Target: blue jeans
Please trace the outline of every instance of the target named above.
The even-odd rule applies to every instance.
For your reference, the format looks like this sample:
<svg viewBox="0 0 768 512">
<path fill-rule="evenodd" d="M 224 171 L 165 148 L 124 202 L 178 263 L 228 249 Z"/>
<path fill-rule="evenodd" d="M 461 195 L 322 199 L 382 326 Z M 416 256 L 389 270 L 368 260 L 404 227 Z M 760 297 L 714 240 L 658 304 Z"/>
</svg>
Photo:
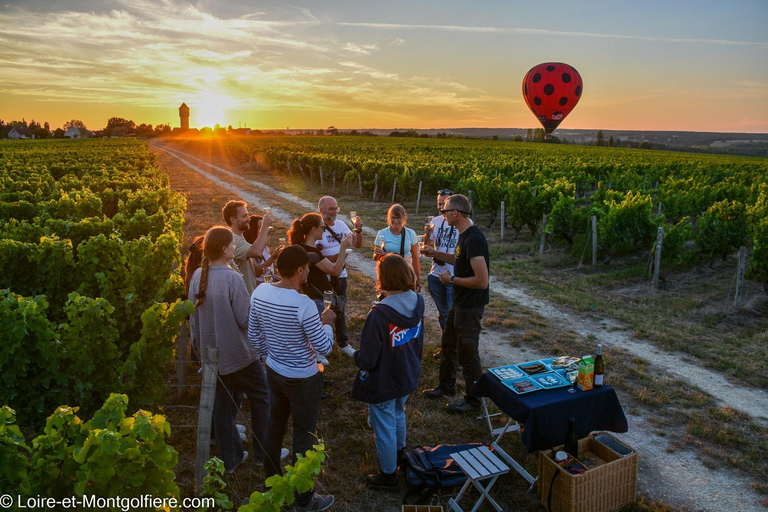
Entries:
<svg viewBox="0 0 768 512">
<path fill-rule="evenodd" d="M 439 321 L 442 331 L 445 331 L 448 313 L 453 303 L 453 284 L 444 284 L 436 275 L 428 275 L 428 289 L 432 297 L 439 314 Z"/>
<path fill-rule="evenodd" d="M 258 359 L 246 367 L 231 374 L 219 375 L 215 394 L 213 419 L 215 436 L 220 456 L 224 463 L 226 469 L 232 469 L 240 463 L 243 457 L 243 445 L 239 434 L 237 430 L 235 420 L 239 410 L 238 402 L 243 394 L 247 396 L 250 404 L 251 414 L 251 424 L 253 432 L 253 442 L 254 460 L 260 461 L 264 458 L 269 417 L 270 399 L 263 368 Z"/>
<path fill-rule="evenodd" d="M 319 372 L 309 378 L 292 378 L 286 377 L 267 367 L 267 378 L 271 394 L 270 421 L 266 440 L 265 478 L 278 474 L 283 474 L 280 464 L 280 455 L 283 438 L 287 428 L 289 417 L 292 417 L 292 433 L 293 463 L 295 464 L 297 454 L 304 455 L 307 450 L 311 450 L 316 442 L 316 427 L 323 386 L 323 374 Z M 303 493 L 295 493 L 296 504 L 304 506 L 311 500 L 314 491 L 311 489 Z"/>
<path fill-rule="evenodd" d="M 387 474 L 391 474 L 397 471 L 397 451 L 406 447 L 406 434 L 405 403 L 408 397 L 403 397 L 376 404 L 369 404 L 369 415 L 375 436 L 375 443 L 381 471 Z"/>
</svg>

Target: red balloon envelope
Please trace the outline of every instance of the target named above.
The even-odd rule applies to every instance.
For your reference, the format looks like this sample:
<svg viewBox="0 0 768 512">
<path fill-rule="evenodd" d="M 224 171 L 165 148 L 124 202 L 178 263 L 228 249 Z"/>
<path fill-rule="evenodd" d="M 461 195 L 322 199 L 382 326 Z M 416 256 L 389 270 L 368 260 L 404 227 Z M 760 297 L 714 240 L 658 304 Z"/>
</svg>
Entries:
<svg viewBox="0 0 768 512">
<path fill-rule="evenodd" d="M 562 63 L 551 62 L 540 64 L 532 68 L 525 76 L 523 82 L 523 95 L 527 105 L 543 126 L 547 134 L 551 133 L 571 111 L 579 101 L 583 87 L 581 76 L 572 66 Z"/>
</svg>

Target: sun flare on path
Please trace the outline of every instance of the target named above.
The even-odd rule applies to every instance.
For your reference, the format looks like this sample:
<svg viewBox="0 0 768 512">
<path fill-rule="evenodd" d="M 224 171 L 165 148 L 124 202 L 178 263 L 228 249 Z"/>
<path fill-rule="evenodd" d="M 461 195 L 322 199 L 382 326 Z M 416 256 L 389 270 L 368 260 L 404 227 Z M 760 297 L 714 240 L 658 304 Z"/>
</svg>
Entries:
<svg viewBox="0 0 768 512">
<path fill-rule="evenodd" d="M 197 128 L 208 127 L 213 127 L 217 124 L 223 126 L 227 126 L 225 115 L 225 110 L 234 108 L 234 100 L 224 95 L 213 92 L 204 92 L 194 103 L 190 104 L 190 111 L 193 123 Z"/>
</svg>

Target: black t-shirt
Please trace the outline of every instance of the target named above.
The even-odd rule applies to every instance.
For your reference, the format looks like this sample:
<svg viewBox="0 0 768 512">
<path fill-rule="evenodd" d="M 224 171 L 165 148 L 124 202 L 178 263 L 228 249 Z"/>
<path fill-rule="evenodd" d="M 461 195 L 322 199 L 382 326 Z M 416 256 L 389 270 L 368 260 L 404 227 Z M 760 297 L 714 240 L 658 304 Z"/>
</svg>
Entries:
<svg viewBox="0 0 768 512">
<path fill-rule="evenodd" d="M 459 235 L 455 256 L 454 276 L 458 278 L 465 277 L 471 277 L 475 275 L 470 262 L 470 258 L 481 256 L 485 259 L 486 268 L 489 268 L 489 250 L 487 242 L 479 227 L 473 225 Z M 460 308 L 475 308 L 484 306 L 489 303 L 489 288 L 482 289 L 466 288 L 454 283 L 453 290 L 453 303 Z"/>
<path fill-rule="evenodd" d="M 323 299 L 322 292 L 333 290 L 332 286 L 329 280 L 328 275 L 318 268 L 317 268 L 315 264 L 310 263 L 307 282 L 301 285 L 305 295 L 312 299 Z M 325 258 L 320 250 L 313 246 L 306 245 L 302 245 L 307 252 L 311 254 L 317 254 L 319 258 L 318 262 Z"/>
</svg>

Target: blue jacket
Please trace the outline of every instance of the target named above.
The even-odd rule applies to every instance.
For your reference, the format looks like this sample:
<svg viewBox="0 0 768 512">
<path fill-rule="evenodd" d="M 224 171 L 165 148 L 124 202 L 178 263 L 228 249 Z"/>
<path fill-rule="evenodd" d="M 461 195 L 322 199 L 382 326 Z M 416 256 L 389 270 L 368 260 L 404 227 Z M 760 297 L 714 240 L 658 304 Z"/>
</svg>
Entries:
<svg viewBox="0 0 768 512">
<path fill-rule="evenodd" d="M 362 330 L 360 348 L 354 355 L 355 362 L 360 369 L 353 384 L 352 398 L 367 403 L 379 403 L 406 396 L 417 389 L 420 375 L 424 333 L 423 317 L 424 311 L 424 298 L 418 294 L 417 304 L 409 317 L 405 316 L 388 305 L 377 303 L 371 309 Z"/>
</svg>

